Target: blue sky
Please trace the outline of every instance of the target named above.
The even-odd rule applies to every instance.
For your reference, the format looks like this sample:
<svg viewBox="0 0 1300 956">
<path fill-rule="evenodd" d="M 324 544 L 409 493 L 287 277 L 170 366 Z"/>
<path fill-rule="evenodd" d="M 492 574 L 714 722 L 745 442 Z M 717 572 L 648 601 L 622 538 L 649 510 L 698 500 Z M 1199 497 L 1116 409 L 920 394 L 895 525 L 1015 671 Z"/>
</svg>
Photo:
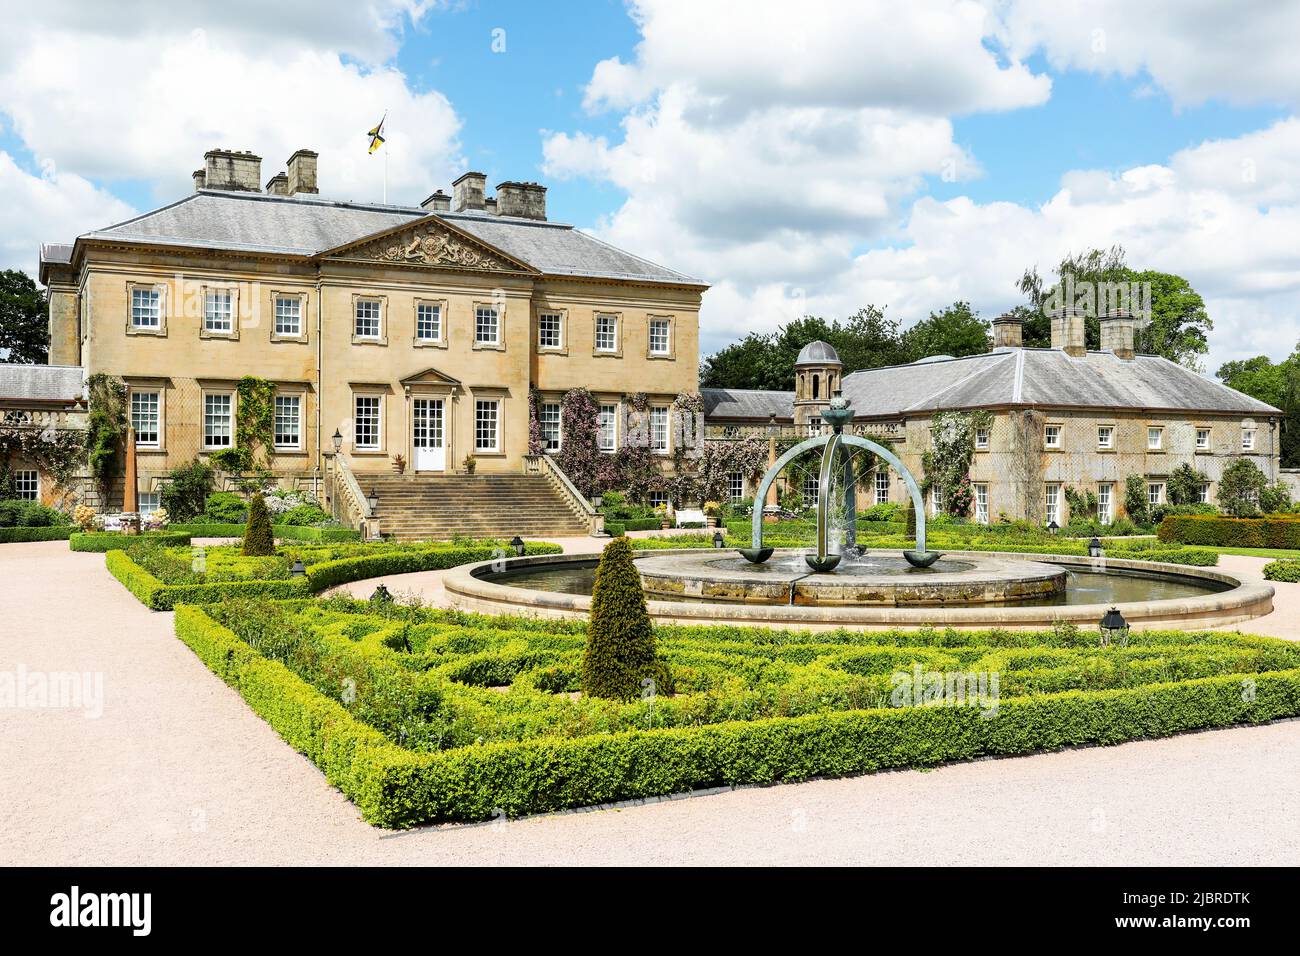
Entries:
<svg viewBox="0 0 1300 956">
<path fill-rule="evenodd" d="M 779 0 L 753 0 L 741 7 L 712 0 L 579 0 L 563 3 L 410 0 L 290 0 L 269 9 L 251 0 L 132 0 L 132 17 L 63 0 L 49 0 L 0 38 L 0 263 L 32 269 L 38 242 L 61 240 L 183 195 L 204 150 L 219 145 L 263 154 L 265 179 L 300 145 L 320 149 L 322 192 L 340 198 L 379 200 L 384 160 L 365 156 L 365 130 L 388 108 L 389 201 L 412 203 L 471 167 L 490 179 L 534 179 L 547 184 L 549 215 L 713 284 L 702 311 L 702 347 L 709 352 L 751 329 L 770 329 L 805 312 L 842 317 L 869 303 L 885 307 L 905 326 L 959 298 L 989 317 L 1019 301 L 1013 282 L 1026 265 L 1049 266 L 1067 252 L 1121 243 L 1135 266 L 1183 273 L 1205 297 L 1216 326 L 1205 368 L 1248 354 L 1288 355 L 1300 335 L 1293 303 L 1300 288 L 1300 122 L 1293 120 L 1300 82 L 1290 38 L 1300 34 L 1300 4 L 1270 5 L 1268 16 L 1243 16 L 1209 0 L 1053 3 L 1049 0 L 920 0 L 907 4 L 803 0 L 798 18 Z"/>
</svg>

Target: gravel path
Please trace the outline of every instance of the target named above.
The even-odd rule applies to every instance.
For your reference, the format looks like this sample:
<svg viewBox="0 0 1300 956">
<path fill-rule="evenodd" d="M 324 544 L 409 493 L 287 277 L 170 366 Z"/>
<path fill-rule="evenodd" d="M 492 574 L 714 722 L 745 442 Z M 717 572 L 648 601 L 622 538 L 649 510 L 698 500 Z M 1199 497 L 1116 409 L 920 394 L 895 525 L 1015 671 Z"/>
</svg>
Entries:
<svg viewBox="0 0 1300 956">
<path fill-rule="evenodd" d="M 739 790 L 605 810 L 395 833 L 370 829 L 312 765 L 291 750 L 172 635 L 172 615 L 147 611 L 104 571 L 102 555 L 71 553 L 64 542 L 0 546 L 0 672 L 90 671 L 103 675 L 103 715 L 92 719 L 73 709 L 0 709 L 0 864 L 620 864 L 694 863 L 1083 864 L 1294 864 L 1300 860 L 1300 722 L 1182 736 L 1173 739 L 838 780 Z M 1250 630 L 1297 633 L 1300 585 L 1281 585 L 1278 611 Z M 393 590 L 410 590 L 421 574 L 388 579 Z"/>
</svg>

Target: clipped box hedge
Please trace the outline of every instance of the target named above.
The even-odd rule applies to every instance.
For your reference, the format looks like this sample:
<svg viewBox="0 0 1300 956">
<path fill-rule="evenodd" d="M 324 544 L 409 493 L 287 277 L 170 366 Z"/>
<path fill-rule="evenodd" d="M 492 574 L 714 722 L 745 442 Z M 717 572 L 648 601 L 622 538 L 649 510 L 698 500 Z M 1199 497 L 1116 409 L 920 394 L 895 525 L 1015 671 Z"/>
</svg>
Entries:
<svg viewBox="0 0 1300 956">
<path fill-rule="evenodd" d="M 189 584 L 168 584 L 135 562 L 125 550 L 109 550 L 106 559 L 107 570 L 144 604 L 154 610 L 170 610 L 180 604 L 206 604 L 237 598 L 291 599 L 304 597 L 352 581 L 394 574 L 446 569 L 463 564 L 492 559 L 501 555 L 501 548 L 478 546 L 440 546 L 424 549 L 385 553 L 326 561 L 307 567 L 305 577 L 273 580 L 247 580 Z M 526 555 L 562 553 L 561 546 L 543 542 L 527 542 Z"/>
<path fill-rule="evenodd" d="M 69 545 L 71 551 L 104 553 L 114 550 L 127 550 L 144 545 L 155 545 L 165 547 L 185 546 L 191 544 L 191 534 L 181 531 L 165 531 L 163 532 L 147 532 L 136 535 L 129 535 L 113 532 L 78 532 L 71 535 Z"/>
<path fill-rule="evenodd" d="M 1195 545 L 1248 548 L 1287 549 L 1300 549 L 1300 516 L 1275 516 L 1259 518 L 1239 518 L 1224 516 L 1179 515 L 1166 517 L 1159 526 L 1157 533 L 1161 541 Z"/>
<path fill-rule="evenodd" d="M 293 747 L 313 761 L 373 825 L 397 828 L 444 820 L 482 820 L 502 812 L 515 816 L 730 785 L 755 784 L 940 764 L 987 755 L 1012 755 L 1084 745 L 1104 745 L 1201 729 L 1267 721 L 1300 715 L 1300 669 L 1248 674 L 1236 673 L 1111 690 L 1074 690 L 1001 699 L 996 719 L 985 718 L 978 708 L 923 706 L 850 710 L 568 738 L 543 736 L 428 753 L 405 750 L 277 662 L 264 658 L 198 607 L 179 607 L 175 633 Z M 1250 678 L 1252 693 L 1243 693 L 1243 678 Z"/>
<path fill-rule="evenodd" d="M 278 539 L 316 543 L 336 543 L 360 540 L 360 533 L 353 529 L 345 527 L 311 527 L 272 524 L 273 536 Z M 242 523 L 212 523 L 195 522 L 171 524 L 169 530 L 185 532 L 193 537 L 214 538 L 241 538 L 246 534 L 247 525 Z"/>
<path fill-rule="evenodd" d="M 5 543 L 36 542 L 46 541 L 67 540 L 76 530 L 75 526 L 66 525 L 61 526 L 27 527 L 0 527 L 0 544 Z"/>
<path fill-rule="evenodd" d="M 1266 564 L 1263 569 L 1263 577 L 1267 580 L 1292 583 L 1300 582 L 1300 561 L 1294 560 L 1276 560 Z"/>
</svg>

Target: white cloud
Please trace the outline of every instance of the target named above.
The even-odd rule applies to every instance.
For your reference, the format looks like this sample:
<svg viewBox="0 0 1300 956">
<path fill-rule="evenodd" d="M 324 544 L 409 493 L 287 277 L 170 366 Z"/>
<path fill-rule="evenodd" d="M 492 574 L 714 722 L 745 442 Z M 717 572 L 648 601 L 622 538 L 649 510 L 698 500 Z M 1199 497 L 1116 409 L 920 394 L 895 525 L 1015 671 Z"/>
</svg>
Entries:
<svg viewBox="0 0 1300 956">
<path fill-rule="evenodd" d="M 33 175 L 20 168 L 8 153 L 0 152 L 0 269 L 18 268 L 36 275 L 40 242 L 73 237 L 82 232 L 128 218 L 135 213 L 132 208 L 82 177 L 49 169 L 45 175 Z"/>
<path fill-rule="evenodd" d="M 402 0 L 267 5 L 237 0 L 213 6 L 192 0 L 141 0 L 97 8 L 54 0 L 7 22 L 15 27 L 0 42 L 0 111 L 33 159 L 23 180 L 11 175 L 0 190 L 0 206 L 11 204 L 9 190 L 43 191 L 53 203 L 68 202 L 92 181 L 102 186 L 134 181 L 148 183 L 157 202 L 170 201 L 192 189 L 191 171 L 202 166 L 204 152 L 215 147 L 252 150 L 263 157 L 262 182 L 281 170 L 292 151 L 307 146 L 320 152 L 320 188 L 326 196 L 377 201 L 383 193 L 385 154 L 367 155 L 365 134 L 387 109 L 387 170 L 390 201 L 417 202 L 438 185 L 446 184 L 462 166 L 458 137 L 460 118 L 442 93 L 413 91 L 402 72 L 382 61 L 394 51 L 401 30 L 417 27 L 431 3 Z M 70 241 L 76 234 L 65 222 L 41 222 L 43 241 Z M 111 218 L 84 221 L 77 231 L 109 224 Z M 42 178 L 31 168 L 60 171 Z"/>
<path fill-rule="evenodd" d="M 1000 34 L 1014 54 L 1024 58 L 1041 49 L 1055 71 L 1068 68 L 1132 77 L 1144 72 L 1179 105 L 1192 105 L 1214 99 L 1240 104 L 1273 103 L 1300 105 L 1300 66 L 1295 55 L 1295 39 L 1300 33 L 1300 6 L 1293 3 L 1246 4 L 1207 0 L 1074 0 L 1068 4 L 1055 0 L 987 0 L 1005 27 Z"/>
</svg>

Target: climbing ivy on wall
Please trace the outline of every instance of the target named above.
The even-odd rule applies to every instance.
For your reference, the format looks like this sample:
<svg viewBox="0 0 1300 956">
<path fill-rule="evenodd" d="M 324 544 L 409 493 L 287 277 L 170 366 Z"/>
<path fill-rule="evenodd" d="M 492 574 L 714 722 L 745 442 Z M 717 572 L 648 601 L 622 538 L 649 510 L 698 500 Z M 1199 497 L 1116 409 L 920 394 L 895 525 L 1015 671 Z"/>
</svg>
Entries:
<svg viewBox="0 0 1300 956">
<path fill-rule="evenodd" d="M 104 373 L 96 373 L 87 380 L 89 413 L 86 443 L 87 462 L 103 500 L 108 498 L 116 471 L 117 458 L 126 429 L 126 386 L 122 380 Z"/>
<path fill-rule="evenodd" d="M 247 452 L 250 464 L 256 464 L 259 448 L 268 462 L 274 455 L 274 397 L 275 387 L 272 382 L 252 376 L 244 376 L 237 384 L 238 403 L 235 436 L 235 447 Z"/>
<path fill-rule="evenodd" d="M 0 424 L 0 499 L 11 494 L 13 459 L 20 458 L 35 465 L 43 472 L 53 477 L 57 486 L 65 489 L 83 463 L 86 452 L 85 434 L 81 430 L 62 428 L 41 428 L 31 424 L 23 413 L 9 413 Z"/>
<path fill-rule="evenodd" d="M 987 410 L 972 411 L 939 411 L 932 416 L 930 429 L 931 447 L 922 454 L 922 464 L 924 472 L 923 492 L 938 490 L 947 512 L 963 518 L 969 511 L 972 500 L 969 491 L 969 472 L 974 453 L 975 434 L 978 429 L 990 427 L 993 415 Z"/>
</svg>

